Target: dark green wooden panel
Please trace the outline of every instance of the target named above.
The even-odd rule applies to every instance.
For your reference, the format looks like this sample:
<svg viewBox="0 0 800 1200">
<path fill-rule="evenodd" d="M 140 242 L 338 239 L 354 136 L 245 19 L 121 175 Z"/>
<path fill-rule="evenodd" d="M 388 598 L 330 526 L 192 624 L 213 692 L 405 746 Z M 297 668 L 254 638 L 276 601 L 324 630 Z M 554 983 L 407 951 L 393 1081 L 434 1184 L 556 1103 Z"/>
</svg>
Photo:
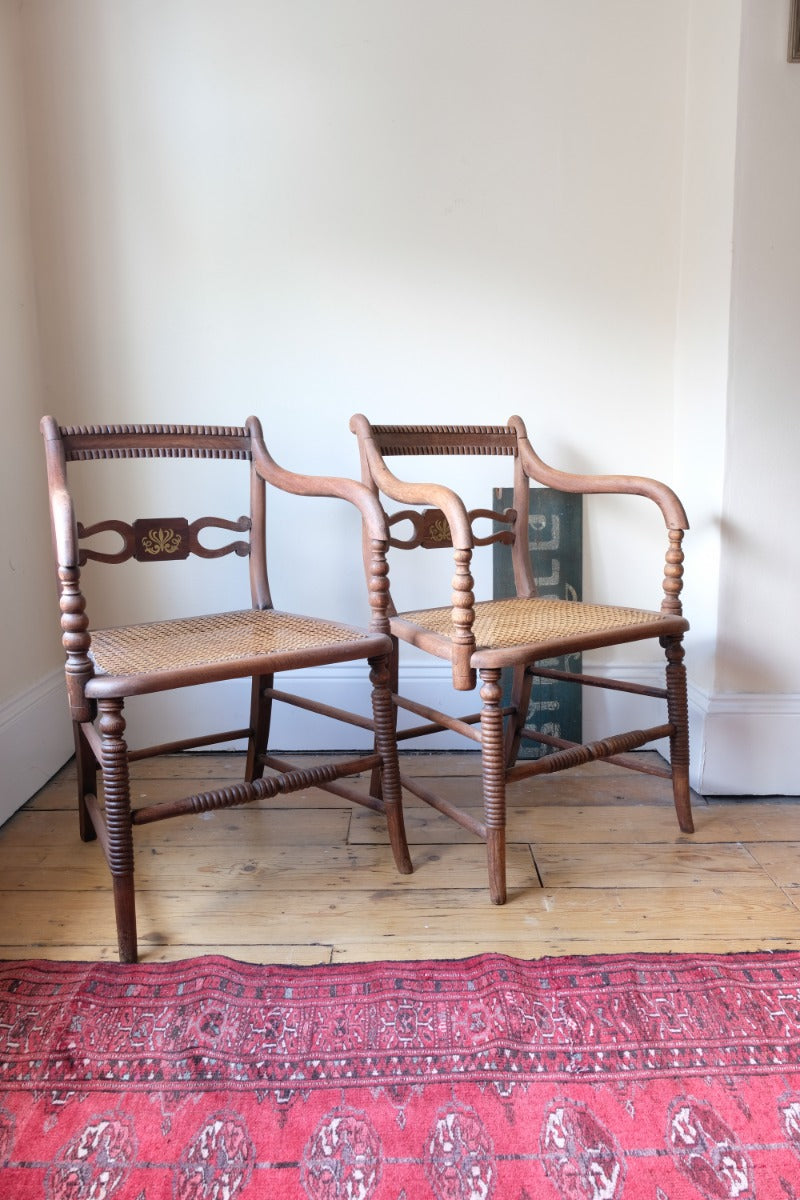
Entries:
<svg viewBox="0 0 800 1200">
<path fill-rule="evenodd" d="M 580 600 L 582 592 L 582 496 L 548 489 L 532 489 L 529 517 L 529 540 L 539 596 L 573 600 Z M 526 724 L 543 732 L 578 742 L 582 740 L 581 687 L 557 681 L 535 680 Z M 510 547 L 494 545 L 493 586 L 495 599 L 515 595 Z M 581 654 L 574 654 L 542 661 L 540 665 L 573 671 L 581 670 Z M 507 508 L 513 505 L 512 489 L 495 489 L 493 507 Z M 547 751 L 535 743 L 523 742 L 520 757 L 537 758 Z M 504 703 L 510 702 L 510 677 L 504 680 Z"/>
</svg>

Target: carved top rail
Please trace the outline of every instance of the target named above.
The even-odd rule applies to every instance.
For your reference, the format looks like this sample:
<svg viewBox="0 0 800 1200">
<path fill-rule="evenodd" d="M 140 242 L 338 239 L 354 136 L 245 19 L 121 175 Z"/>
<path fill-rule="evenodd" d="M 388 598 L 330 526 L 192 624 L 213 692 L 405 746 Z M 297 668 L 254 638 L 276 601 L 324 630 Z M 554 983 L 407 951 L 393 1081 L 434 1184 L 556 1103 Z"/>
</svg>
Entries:
<svg viewBox="0 0 800 1200">
<path fill-rule="evenodd" d="M 371 431 L 380 453 L 392 455 L 501 455 L 514 456 L 517 452 L 516 433 L 506 426 L 423 426 L 371 425 Z"/>
<path fill-rule="evenodd" d="M 243 427 L 171 425 L 91 425 L 59 428 L 66 461 L 131 458 L 186 457 L 202 458 L 251 459 L 250 436 Z"/>
</svg>

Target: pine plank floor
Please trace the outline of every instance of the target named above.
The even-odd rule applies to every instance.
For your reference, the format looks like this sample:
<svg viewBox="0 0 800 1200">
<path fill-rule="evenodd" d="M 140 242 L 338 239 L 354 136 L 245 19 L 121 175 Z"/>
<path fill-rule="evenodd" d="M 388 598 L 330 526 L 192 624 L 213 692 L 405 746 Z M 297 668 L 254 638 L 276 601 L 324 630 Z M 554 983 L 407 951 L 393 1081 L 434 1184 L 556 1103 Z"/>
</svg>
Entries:
<svg viewBox="0 0 800 1200">
<path fill-rule="evenodd" d="M 800 798 L 694 798 L 696 833 L 680 834 L 666 781 L 606 764 L 595 764 L 516 785 L 509 792 L 507 905 L 497 908 L 488 901 L 484 847 L 477 839 L 406 794 L 406 823 L 415 869 L 411 877 L 396 874 L 381 818 L 315 788 L 248 806 L 140 827 L 135 835 L 141 961 L 162 961 L 213 952 L 252 962 L 321 963 L 382 959 L 455 958 L 492 950 L 526 958 L 554 955 L 646 951 L 723 951 L 800 947 Z M 0 958 L 116 959 L 116 944 L 108 874 L 98 843 L 82 844 L 77 834 L 73 764 L 69 764 L 0 830 Z M 185 754 L 134 764 L 134 803 L 150 802 L 231 782 L 240 776 L 242 757 L 234 754 Z M 404 772 L 436 777 L 441 790 L 480 811 L 479 758 L 469 754 L 403 755 Z"/>
</svg>

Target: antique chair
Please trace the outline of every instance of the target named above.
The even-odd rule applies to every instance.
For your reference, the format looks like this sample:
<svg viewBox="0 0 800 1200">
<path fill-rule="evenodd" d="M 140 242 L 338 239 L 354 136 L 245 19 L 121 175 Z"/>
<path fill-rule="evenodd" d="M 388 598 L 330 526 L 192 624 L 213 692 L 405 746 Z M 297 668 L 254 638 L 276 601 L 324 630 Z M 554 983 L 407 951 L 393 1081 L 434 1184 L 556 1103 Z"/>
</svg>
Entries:
<svg viewBox="0 0 800 1200">
<path fill-rule="evenodd" d="M 397 868 L 406 874 L 411 868 L 403 824 L 389 680 L 391 640 L 388 635 L 384 515 L 368 489 L 354 480 L 310 477 L 281 469 L 267 453 L 259 421 L 251 416 L 243 428 L 165 425 L 132 425 L 61 428 L 49 415 L 40 422 L 45 443 L 68 696 L 75 738 L 80 829 L 83 840 L 100 839 L 112 874 L 120 961 L 137 961 L 133 841 L 133 827 L 177 815 L 206 812 L 316 785 L 385 814 Z M 367 580 L 372 616 L 369 631 L 333 621 L 274 609 L 266 567 L 265 484 L 296 495 L 341 497 L 358 507 L 369 552 Z M 191 555 L 210 560 L 232 555 L 249 559 L 250 608 L 93 629 L 86 610 L 84 565 L 89 561 L 114 565 L 132 560 L 144 564 L 185 561 Z M 252 679 L 249 721 L 245 726 L 131 751 L 126 745 L 125 699 L 243 676 Z M 136 759 L 239 739 L 248 741 L 243 783 L 131 809 L 129 763 Z M 123 477 L 127 459 L 159 460 L 145 469 L 179 470 L 197 478 L 198 487 L 190 492 L 181 475 L 179 492 L 192 516 L 148 515 L 151 494 L 136 496 L 145 513 L 130 523 L 117 519 L 95 520 L 87 526 L 76 520 L 76 503 L 68 482 L 86 485 L 97 481 L 96 462 Z M 272 705 L 276 700 L 374 731 L 374 753 L 317 767 L 295 766 L 267 752 Z M 282 671 L 366 659 L 372 684 L 372 719 L 274 688 L 274 676 Z M 237 493 L 249 513 L 234 520 L 196 514 L 208 503 L 202 470 L 229 470 L 245 491 Z M 313 548 L 320 535 L 309 524 L 294 561 L 284 564 L 285 571 L 314 570 Z M 347 778 L 365 770 L 375 784 L 367 797 Z M 208 529 L 231 532 L 210 537 L 228 539 L 224 546 L 207 546 Z M 193 460 L 226 460 L 223 468 L 204 468 Z M 94 471 L 94 480 L 71 478 Z M 98 489 L 84 489 L 96 503 Z M 113 549 L 98 549 L 97 536 Z M 98 767 L 102 777 L 102 793 L 97 786 Z"/>
<path fill-rule="evenodd" d="M 390 527 L 410 522 L 411 534 L 390 536 L 389 546 L 399 549 L 450 547 L 455 565 L 449 604 L 399 612 L 390 600 L 390 625 L 395 645 L 392 688 L 398 693 L 398 639 L 451 664 L 453 689 L 472 690 L 479 675 L 482 711 L 457 718 L 397 694 L 396 707 L 422 717 L 426 723 L 397 731 L 399 742 L 450 729 L 481 746 L 483 820 L 402 774 L 403 787 L 486 842 L 491 901 L 500 905 L 506 901 L 505 856 L 506 784 L 599 759 L 670 778 L 680 830 L 693 832 L 688 774 L 689 755 L 686 682 L 682 636 L 689 626 L 681 614 L 682 536 L 689 524 L 679 500 L 665 484 L 641 477 L 568 474 L 546 465 L 533 450 L 520 417 L 510 417 L 507 426 L 419 426 L 373 425 L 360 413 L 349 423 L 359 442 L 363 479 L 376 496 L 419 508 L 396 510 L 388 519 Z M 669 534 L 660 611 L 537 597 L 528 536 L 530 481 L 567 493 L 632 493 L 649 498 L 659 506 Z M 666 701 L 666 720 L 657 726 L 624 732 L 584 744 L 527 727 L 531 687 L 535 677 L 633 693 Z M 513 508 L 502 511 L 467 509 L 460 496 L 441 484 L 406 482 L 391 471 L 385 460 L 397 456 L 445 456 L 501 456 L 513 460 Z M 656 638 L 666 653 L 666 687 L 654 687 L 554 668 L 546 660 L 575 652 Z M 510 544 L 516 596 L 475 601 L 472 568 L 473 547 Z M 670 739 L 670 767 L 650 763 L 652 756 L 627 753 L 664 738 Z M 517 761 L 522 738 L 547 746 L 547 752 L 528 761 Z M 503 705 L 501 671 L 512 669 L 511 703 Z M 473 522 L 491 520 L 489 535 L 477 536 Z"/>
</svg>

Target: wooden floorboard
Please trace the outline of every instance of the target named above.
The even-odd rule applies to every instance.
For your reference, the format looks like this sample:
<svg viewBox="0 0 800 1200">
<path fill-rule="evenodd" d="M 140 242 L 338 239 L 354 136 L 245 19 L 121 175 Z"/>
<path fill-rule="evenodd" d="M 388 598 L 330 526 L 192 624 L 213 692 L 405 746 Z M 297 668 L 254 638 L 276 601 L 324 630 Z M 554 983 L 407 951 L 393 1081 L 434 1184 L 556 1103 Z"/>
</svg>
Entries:
<svg viewBox="0 0 800 1200">
<path fill-rule="evenodd" d="M 723 951 L 800 948 L 800 798 L 695 799 L 695 835 L 679 833 L 668 782 L 605 764 L 593 764 L 561 774 L 519 784 L 508 790 L 508 904 L 493 907 L 486 891 L 485 849 L 478 839 L 408 794 L 405 819 L 415 870 L 409 877 L 397 874 L 382 819 L 373 812 L 312 788 L 237 808 L 140 827 L 135 834 L 141 959 L 160 962 L 209 952 L 255 962 L 312 963 L 467 956 L 489 951 L 529 958 L 551 955 L 661 951 Z M 69 764 L 0 830 L 0 957 L 115 960 L 116 946 L 108 872 L 98 843 L 81 843 L 77 831 L 74 766 Z M 226 784 L 240 778 L 243 757 L 233 754 L 185 754 L 135 764 L 132 791 L 136 805 Z M 476 754 L 403 755 L 403 774 L 431 779 L 448 797 L 480 814 L 480 766 Z"/>
</svg>

